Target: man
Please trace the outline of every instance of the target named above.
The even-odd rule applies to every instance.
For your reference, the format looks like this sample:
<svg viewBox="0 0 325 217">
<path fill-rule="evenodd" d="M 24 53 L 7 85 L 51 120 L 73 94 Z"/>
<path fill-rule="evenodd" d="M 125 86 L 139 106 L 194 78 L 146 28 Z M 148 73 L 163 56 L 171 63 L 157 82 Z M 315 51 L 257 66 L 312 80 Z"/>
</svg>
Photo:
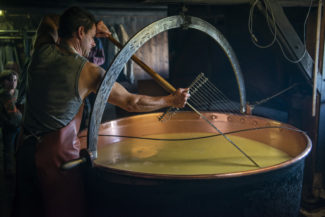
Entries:
<svg viewBox="0 0 325 217">
<path fill-rule="evenodd" d="M 82 112 L 82 101 L 92 92 L 96 92 L 104 75 L 105 71 L 95 64 L 88 62 L 86 58 L 90 52 L 91 48 L 95 46 L 94 37 L 106 36 L 110 34 L 103 22 L 96 23 L 93 15 L 78 7 L 73 7 L 66 10 L 60 18 L 59 27 L 57 26 L 58 18 L 54 16 L 48 16 L 43 19 L 38 29 L 32 58 L 28 71 L 25 112 L 23 121 L 24 135 L 17 153 L 17 193 L 15 211 L 15 216 L 48 216 L 73 217 L 86 216 L 86 205 L 82 180 L 79 168 L 65 172 L 58 170 L 62 163 L 79 157 L 80 142 L 77 136 Z M 119 84 L 115 83 L 111 91 L 108 102 L 120 107 L 130 112 L 147 112 L 170 106 L 181 108 L 185 105 L 186 101 L 189 96 L 188 89 L 179 89 L 173 94 L 167 96 L 155 97 L 131 94 Z M 32 183 L 40 183 L 40 189 L 34 184 L 35 190 L 30 192 L 30 187 L 26 186 L 27 179 Z M 44 200 L 41 201 L 34 195 L 39 189 Z M 44 203 L 44 212 L 36 206 Z M 36 170 L 36 176 L 29 176 Z M 59 45 L 55 44 L 59 40 Z"/>
</svg>

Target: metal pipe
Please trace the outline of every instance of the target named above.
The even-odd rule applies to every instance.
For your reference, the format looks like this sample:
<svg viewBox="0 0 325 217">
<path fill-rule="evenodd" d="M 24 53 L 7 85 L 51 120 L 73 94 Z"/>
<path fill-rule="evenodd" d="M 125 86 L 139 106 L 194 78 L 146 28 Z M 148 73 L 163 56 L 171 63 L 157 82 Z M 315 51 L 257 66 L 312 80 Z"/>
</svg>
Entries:
<svg viewBox="0 0 325 217">
<path fill-rule="evenodd" d="M 22 39 L 31 39 L 34 37 L 30 37 L 16 36 L 0 36 L 0 39 L 7 40 L 5 39 L 9 40 Z"/>
<path fill-rule="evenodd" d="M 36 30 L 25 30 L 27 31 L 21 30 L 8 30 L 2 29 L 1 31 L 0 29 L 0 33 L 36 33 Z"/>
<path fill-rule="evenodd" d="M 315 57 L 313 76 L 313 93 L 312 112 L 312 116 L 315 117 L 316 115 L 317 93 L 317 77 L 319 62 L 319 55 L 320 37 L 320 30 L 321 22 L 322 10 L 321 12 L 322 6 L 322 0 L 319 0 L 318 7 L 317 21 L 316 38 Z"/>
</svg>

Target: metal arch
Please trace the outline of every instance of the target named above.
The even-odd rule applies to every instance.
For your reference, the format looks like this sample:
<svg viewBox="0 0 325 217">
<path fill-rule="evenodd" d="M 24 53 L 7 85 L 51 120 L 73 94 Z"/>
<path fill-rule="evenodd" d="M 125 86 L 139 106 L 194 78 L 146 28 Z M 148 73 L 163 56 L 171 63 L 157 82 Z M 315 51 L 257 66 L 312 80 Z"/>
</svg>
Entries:
<svg viewBox="0 0 325 217">
<path fill-rule="evenodd" d="M 91 114 L 87 139 L 88 149 L 92 155 L 92 159 L 97 159 L 97 151 L 98 133 L 100 124 L 106 103 L 114 83 L 124 66 L 131 57 L 143 44 L 156 35 L 167 30 L 182 27 L 196 29 L 205 33 L 211 37 L 221 46 L 228 58 L 234 71 L 239 89 L 239 92 L 241 104 L 241 109 L 244 113 L 246 107 L 245 88 L 242 73 L 236 56 L 228 42 L 222 34 L 213 26 L 200 18 L 188 16 L 181 16 L 170 16 L 157 21 L 149 25 L 140 31 L 130 39 L 126 45 L 122 48 L 105 74 L 103 79 L 98 89 L 94 105 Z"/>
</svg>

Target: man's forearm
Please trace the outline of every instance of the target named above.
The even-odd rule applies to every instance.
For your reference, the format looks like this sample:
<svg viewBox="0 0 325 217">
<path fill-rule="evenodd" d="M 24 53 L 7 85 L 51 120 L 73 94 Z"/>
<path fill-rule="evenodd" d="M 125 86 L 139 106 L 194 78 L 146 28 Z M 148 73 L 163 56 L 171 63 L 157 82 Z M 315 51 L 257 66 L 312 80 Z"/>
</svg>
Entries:
<svg viewBox="0 0 325 217">
<path fill-rule="evenodd" d="M 172 106 L 172 100 L 170 96 L 152 97 L 153 96 L 140 95 L 136 95 L 134 98 L 127 103 L 127 108 L 125 108 L 127 111 L 132 112 L 148 112 L 158 110 L 167 107 Z"/>
</svg>

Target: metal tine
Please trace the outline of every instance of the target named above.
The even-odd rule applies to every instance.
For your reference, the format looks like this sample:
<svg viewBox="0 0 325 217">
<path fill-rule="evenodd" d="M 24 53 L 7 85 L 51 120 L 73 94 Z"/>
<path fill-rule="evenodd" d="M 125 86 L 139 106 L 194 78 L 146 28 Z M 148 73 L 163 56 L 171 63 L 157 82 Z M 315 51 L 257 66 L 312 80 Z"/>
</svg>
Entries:
<svg viewBox="0 0 325 217">
<path fill-rule="evenodd" d="M 200 102 L 206 102 L 210 100 L 215 101 L 225 102 L 229 101 L 230 103 L 230 100 L 225 97 L 218 88 L 215 87 L 204 74 L 205 73 L 200 73 L 193 81 L 190 85 L 189 87 L 189 91 L 191 95 L 189 101 L 193 101 L 196 106 L 200 107 Z M 158 119 L 160 121 L 166 121 L 170 119 L 180 109 L 173 108 L 171 107 L 163 113 Z M 221 109 L 221 111 L 226 112 L 236 111 L 236 108 L 231 106 L 230 107 L 226 106 L 224 106 L 222 102 L 218 109 Z M 205 87 L 214 91 L 217 92 L 217 96 L 221 96 L 221 98 L 217 99 L 213 94 L 209 93 L 209 91 L 204 90 L 204 86 Z"/>
<path fill-rule="evenodd" d="M 204 84 L 208 82 L 208 78 L 206 77 L 205 77 L 204 73 L 200 73 L 193 81 L 190 85 L 189 87 L 189 91 L 191 96 L 190 99 L 192 96 L 194 100 L 194 96 Z M 179 110 L 178 108 L 169 107 L 159 118 L 158 116 L 158 120 L 163 122 L 164 121 L 170 120 Z"/>
<path fill-rule="evenodd" d="M 175 115 L 178 110 L 179 112 L 179 109 L 177 108 L 169 107 L 162 115 L 158 117 L 158 120 L 162 122 L 164 122 L 170 120 L 172 117 L 173 116 Z"/>
<path fill-rule="evenodd" d="M 201 80 L 202 75 L 204 78 L 204 73 L 200 73 L 194 80 L 188 88 L 191 89 L 192 88 L 195 83 L 196 85 L 196 83 L 200 78 Z"/>
<path fill-rule="evenodd" d="M 207 80 L 202 81 L 202 79 L 207 79 L 204 75 L 204 73 L 200 73 L 194 80 L 189 87 L 189 90 L 191 95 L 195 94 L 195 93 Z M 176 108 L 171 107 L 167 109 L 162 115 L 158 117 L 158 120 L 162 122 L 169 120 L 180 110 L 177 108 Z M 193 90 L 194 87 L 194 92 Z M 192 92 L 191 90 L 192 88 Z"/>
<path fill-rule="evenodd" d="M 193 82 L 189 90 L 190 90 L 190 94 L 193 95 L 209 80 L 203 75 L 205 74 L 201 73 L 198 78 L 199 79 L 195 79 L 195 82 Z"/>
<path fill-rule="evenodd" d="M 240 112 L 238 106 L 235 106 L 224 94 L 209 81 L 207 77 L 206 78 L 202 72 L 195 80 L 191 85 L 192 88 L 190 89 L 191 97 L 188 101 L 192 101 L 195 105 L 200 107 L 200 102 L 208 102 L 212 103 L 217 101 L 221 103 L 217 106 L 212 106 L 216 109 L 218 109 L 224 112 L 232 113 L 234 112 L 238 113 Z M 213 94 L 207 90 L 208 89 L 216 93 L 216 95 Z"/>
</svg>

